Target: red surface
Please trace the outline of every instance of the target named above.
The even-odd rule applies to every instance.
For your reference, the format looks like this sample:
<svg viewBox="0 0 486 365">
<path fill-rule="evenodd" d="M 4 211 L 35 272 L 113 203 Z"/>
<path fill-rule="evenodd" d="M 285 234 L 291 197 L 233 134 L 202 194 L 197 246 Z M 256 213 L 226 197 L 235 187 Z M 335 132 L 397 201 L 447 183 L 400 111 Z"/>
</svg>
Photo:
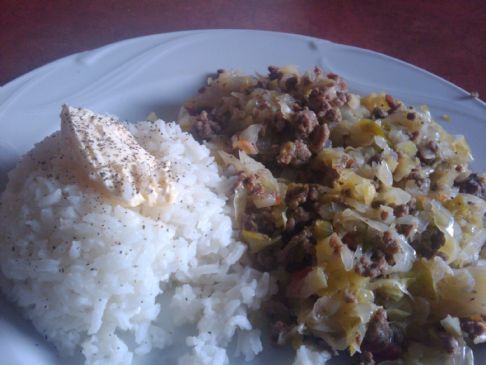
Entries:
<svg viewBox="0 0 486 365">
<path fill-rule="evenodd" d="M 121 0 L 0 0 L 0 86 L 34 68 L 69 54 L 98 47 L 122 39 L 156 33 L 180 30 L 210 28 L 245 28 L 282 31 L 309 35 L 379 51 L 414 64 L 443 77 L 469 91 L 479 91 L 482 98 L 486 98 L 486 1 L 335 1 L 303 0 L 299 1 L 275 0 L 221 0 L 199 1 L 175 0 L 166 1 L 146 0 L 131 1 Z"/>
</svg>

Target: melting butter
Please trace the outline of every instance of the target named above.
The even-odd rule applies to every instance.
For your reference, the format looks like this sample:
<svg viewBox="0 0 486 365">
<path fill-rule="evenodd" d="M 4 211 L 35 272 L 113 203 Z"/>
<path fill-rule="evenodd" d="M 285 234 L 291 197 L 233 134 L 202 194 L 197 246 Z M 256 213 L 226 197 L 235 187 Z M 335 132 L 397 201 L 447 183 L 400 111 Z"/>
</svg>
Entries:
<svg viewBox="0 0 486 365">
<path fill-rule="evenodd" d="M 61 114 L 61 134 L 63 142 L 72 155 L 74 160 L 88 177 L 114 198 L 120 200 L 130 207 L 135 207 L 145 203 L 151 206 L 160 203 L 166 203 L 171 201 L 173 196 L 169 174 L 170 162 L 161 162 L 143 148 L 129 131 L 123 123 L 109 116 L 96 114 L 89 110 L 81 108 L 76 108 L 64 105 Z"/>
</svg>

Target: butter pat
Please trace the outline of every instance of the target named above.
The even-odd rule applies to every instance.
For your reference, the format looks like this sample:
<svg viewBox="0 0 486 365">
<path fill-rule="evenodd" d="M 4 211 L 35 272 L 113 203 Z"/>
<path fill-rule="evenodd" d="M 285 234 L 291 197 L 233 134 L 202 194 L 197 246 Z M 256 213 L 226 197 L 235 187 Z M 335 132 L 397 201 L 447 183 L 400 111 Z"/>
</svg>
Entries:
<svg viewBox="0 0 486 365">
<path fill-rule="evenodd" d="M 142 204 L 154 205 L 158 203 L 170 202 L 172 195 L 169 174 L 170 163 L 166 162 L 160 162 L 142 147 L 128 130 L 123 123 L 109 116 L 96 114 L 89 110 L 81 108 L 75 108 L 64 105 L 61 114 L 61 134 L 66 147 L 71 151 L 75 163 L 79 165 L 83 173 L 114 198 L 131 207 L 135 207 Z"/>
</svg>

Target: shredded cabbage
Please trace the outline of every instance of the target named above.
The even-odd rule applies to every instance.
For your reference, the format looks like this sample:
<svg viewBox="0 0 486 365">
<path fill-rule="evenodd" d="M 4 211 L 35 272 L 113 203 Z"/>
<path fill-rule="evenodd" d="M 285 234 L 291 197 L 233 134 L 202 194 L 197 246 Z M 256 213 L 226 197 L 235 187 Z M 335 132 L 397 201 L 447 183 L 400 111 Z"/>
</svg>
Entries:
<svg viewBox="0 0 486 365">
<path fill-rule="evenodd" d="M 337 75 L 324 73 L 319 69 L 302 74 L 293 66 L 269 68 L 269 75 L 247 76 L 225 70 L 211 79 L 204 91 L 187 102 L 180 115 L 180 124 L 197 136 L 198 128 L 216 126 L 212 137 L 202 138 L 213 151 L 225 174 L 235 181 L 233 201 L 236 225 L 242 239 L 249 245 L 249 259 L 258 269 L 270 271 L 278 284 L 277 300 L 289 312 L 277 342 L 291 341 L 296 348 L 305 349 L 323 340 L 334 350 L 347 350 L 351 353 L 372 351 L 380 359 L 387 348 L 370 348 L 374 328 L 391 337 L 383 340 L 393 342 L 398 360 L 380 364 L 437 364 L 472 365 L 472 351 L 466 344 L 461 320 L 483 323 L 486 316 L 486 229 L 484 219 L 486 211 L 486 176 L 471 173 L 468 165 L 472 160 L 470 149 L 463 136 L 450 135 L 434 121 L 428 107 L 413 108 L 385 93 L 362 96 L 349 93 L 343 80 Z M 486 341 L 486 333 L 466 340 L 475 343 Z M 448 340 L 456 351 L 451 355 L 446 353 L 443 346 Z M 377 313 L 386 315 L 377 326 Z M 302 350 L 302 356 L 311 354 Z"/>
</svg>

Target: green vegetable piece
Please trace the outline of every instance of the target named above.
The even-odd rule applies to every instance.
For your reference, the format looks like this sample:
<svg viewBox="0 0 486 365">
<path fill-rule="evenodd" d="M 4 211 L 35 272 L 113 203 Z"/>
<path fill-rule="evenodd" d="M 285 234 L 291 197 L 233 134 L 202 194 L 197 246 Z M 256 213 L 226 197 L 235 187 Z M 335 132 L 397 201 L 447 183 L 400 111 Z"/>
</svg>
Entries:
<svg viewBox="0 0 486 365">
<path fill-rule="evenodd" d="M 241 238 L 249 247 L 251 253 L 256 253 L 262 250 L 268 246 L 276 243 L 279 239 L 279 237 L 275 239 L 270 238 L 268 235 L 258 232 L 250 231 L 246 230 L 242 230 L 241 234 Z"/>
<path fill-rule="evenodd" d="M 323 220 L 316 220 L 314 223 L 313 231 L 314 235 L 314 237 L 318 240 L 324 239 L 329 236 L 333 233 L 333 227 L 331 223 L 327 221 Z"/>
</svg>

